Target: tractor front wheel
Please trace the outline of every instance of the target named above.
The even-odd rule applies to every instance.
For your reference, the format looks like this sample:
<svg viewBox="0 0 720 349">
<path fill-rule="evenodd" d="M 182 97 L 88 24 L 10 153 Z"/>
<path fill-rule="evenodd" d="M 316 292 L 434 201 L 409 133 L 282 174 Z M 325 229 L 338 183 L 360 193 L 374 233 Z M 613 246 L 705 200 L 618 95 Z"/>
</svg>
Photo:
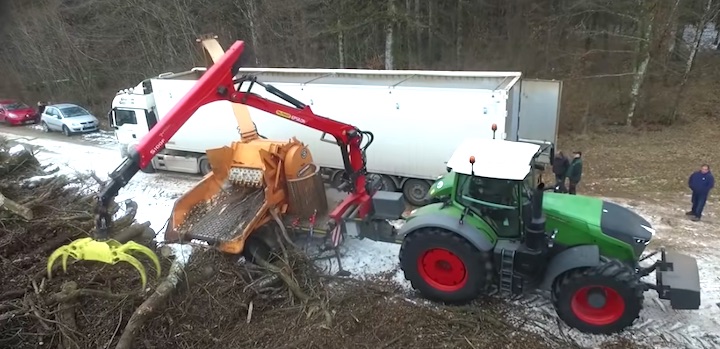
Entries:
<svg viewBox="0 0 720 349">
<path fill-rule="evenodd" d="M 558 315 L 566 324 L 583 332 L 597 334 L 609 334 L 619 332 L 631 325 L 637 319 L 642 308 L 644 288 L 632 269 L 619 261 L 615 260 L 603 260 L 602 264 L 594 268 L 570 271 L 559 278 L 554 285 L 552 295 L 553 304 Z"/>
<path fill-rule="evenodd" d="M 452 232 L 438 228 L 423 228 L 406 236 L 402 244 L 399 255 L 401 267 L 407 280 L 411 282 L 413 288 L 419 291 L 423 297 L 431 300 L 454 304 L 460 304 L 472 301 L 485 291 L 492 276 L 492 264 L 489 252 L 480 251 L 462 237 Z"/>
</svg>

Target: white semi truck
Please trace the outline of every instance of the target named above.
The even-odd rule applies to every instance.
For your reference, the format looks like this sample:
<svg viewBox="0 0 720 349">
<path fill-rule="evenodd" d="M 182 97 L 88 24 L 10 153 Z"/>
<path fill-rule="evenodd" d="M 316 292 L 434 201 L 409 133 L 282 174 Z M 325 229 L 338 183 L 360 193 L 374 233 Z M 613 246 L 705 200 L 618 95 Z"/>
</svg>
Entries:
<svg viewBox="0 0 720 349">
<path fill-rule="evenodd" d="M 252 74 L 311 107 L 316 114 L 357 126 L 374 133 L 374 141 L 367 153 L 367 169 L 369 173 L 382 176 L 384 190 L 401 190 L 409 204 L 420 205 L 427 203 L 426 195 L 433 180 L 446 171 L 445 163 L 456 147 L 458 140 L 477 136 L 552 145 L 556 143 L 562 82 L 552 80 L 527 80 L 518 72 L 474 72 L 340 69 L 242 68 L 239 74 Z M 135 87 L 118 92 L 113 100 L 110 120 L 123 152 L 136 143 L 188 92 L 207 68 L 195 68 L 181 73 L 166 73 L 143 81 Z M 224 146 L 241 139 L 231 102 L 219 101 L 202 106 L 167 144 L 145 171 L 151 172 L 158 170 L 206 174 L 211 170 L 204 150 Z M 320 132 L 265 112 L 243 106 L 251 116 L 261 136 L 271 139 L 288 139 L 294 136 L 309 146 L 327 181 L 336 182 L 342 175 L 343 166 L 338 148 Z M 256 84 L 251 91 L 274 101 L 283 102 Z M 549 164 L 551 149 L 542 158 Z"/>
</svg>

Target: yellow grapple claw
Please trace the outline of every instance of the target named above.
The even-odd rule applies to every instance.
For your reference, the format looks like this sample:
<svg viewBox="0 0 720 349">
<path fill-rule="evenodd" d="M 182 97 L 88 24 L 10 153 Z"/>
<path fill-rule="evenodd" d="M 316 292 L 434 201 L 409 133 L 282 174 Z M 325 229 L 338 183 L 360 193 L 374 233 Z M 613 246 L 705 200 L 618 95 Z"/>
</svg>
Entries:
<svg viewBox="0 0 720 349">
<path fill-rule="evenodd" d="M 48 278 L 52 278 L 52 268 L 54 263 L 58 258 L 62 258 L 63 271 L 67 271 L 67 261 L 69 257 L 79 260 L 95 261 L 113 265 L 123 261 L 128 263 L 138 270 L 140 274 L 143 288 L 146 286 L 147 278 L 145 269 L 138 259 L 129 254 L 134 251 L 140 252 L 152 260 L 155 267 L 157 276 L 161 276 L 161 270 L 159 259 L 155 253 L 147 247 L 132 241 L 124 244 L 112 239 L 105 241 L 97 241 L 90 238 L 83 238 L 74 241 L 67 245 L 56 249 L 49 257 L 47 266 Z"/>
<path fill-rule="evenodd" d="M 133 241 L 130 241 L 118 248 L 125 253 L 129 253 L 133 251 L 136 251 L 143 254 L 149 258 L 153 263 L 155 267 L 156 271 L 156 276 L 159 278 L 161 274 L 161 268 L 160 264 L 159 259 L 155 253 L 147 247 L 141 244 L 139 244 Z"/>
</svg>

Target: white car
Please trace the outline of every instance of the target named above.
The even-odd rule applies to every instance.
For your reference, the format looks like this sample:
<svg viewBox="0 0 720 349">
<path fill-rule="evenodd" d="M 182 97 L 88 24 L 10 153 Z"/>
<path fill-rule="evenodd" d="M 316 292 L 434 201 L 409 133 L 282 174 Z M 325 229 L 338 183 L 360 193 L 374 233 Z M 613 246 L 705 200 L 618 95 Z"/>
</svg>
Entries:
<svg viewBox="0 0 720 349">
<path fill-rule="evenodd" d="M 41 125 L 44 132 L 58 131 L 63 132 L 66 136 L 70 136 L 75 133 L 80 133 L 95 132 L 99 130 L 99 123 L 97 118 L 85 109 L 77 105 L 71 104 L 55 104 L 46 106 L 41 116 Z"/>
</svg>

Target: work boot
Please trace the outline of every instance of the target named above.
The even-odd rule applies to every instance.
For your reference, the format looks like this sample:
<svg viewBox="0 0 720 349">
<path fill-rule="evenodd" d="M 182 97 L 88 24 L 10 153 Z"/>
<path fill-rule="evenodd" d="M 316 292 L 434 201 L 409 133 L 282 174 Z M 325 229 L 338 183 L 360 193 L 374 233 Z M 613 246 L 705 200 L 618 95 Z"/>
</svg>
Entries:
<svg viewBox="0 0 720 349">
<path fill-rule="evenodd" d="M 687 216 L 692 216 L 695 214 L 691 211 L 688 211 L 684 214 Z"/>
<path fill-rule="evenodd" d="M 693 215 L 690 219 L 693 221 L 697 222 L 701 220 L 700 217 L 694 216 Z"/>
</svg>

